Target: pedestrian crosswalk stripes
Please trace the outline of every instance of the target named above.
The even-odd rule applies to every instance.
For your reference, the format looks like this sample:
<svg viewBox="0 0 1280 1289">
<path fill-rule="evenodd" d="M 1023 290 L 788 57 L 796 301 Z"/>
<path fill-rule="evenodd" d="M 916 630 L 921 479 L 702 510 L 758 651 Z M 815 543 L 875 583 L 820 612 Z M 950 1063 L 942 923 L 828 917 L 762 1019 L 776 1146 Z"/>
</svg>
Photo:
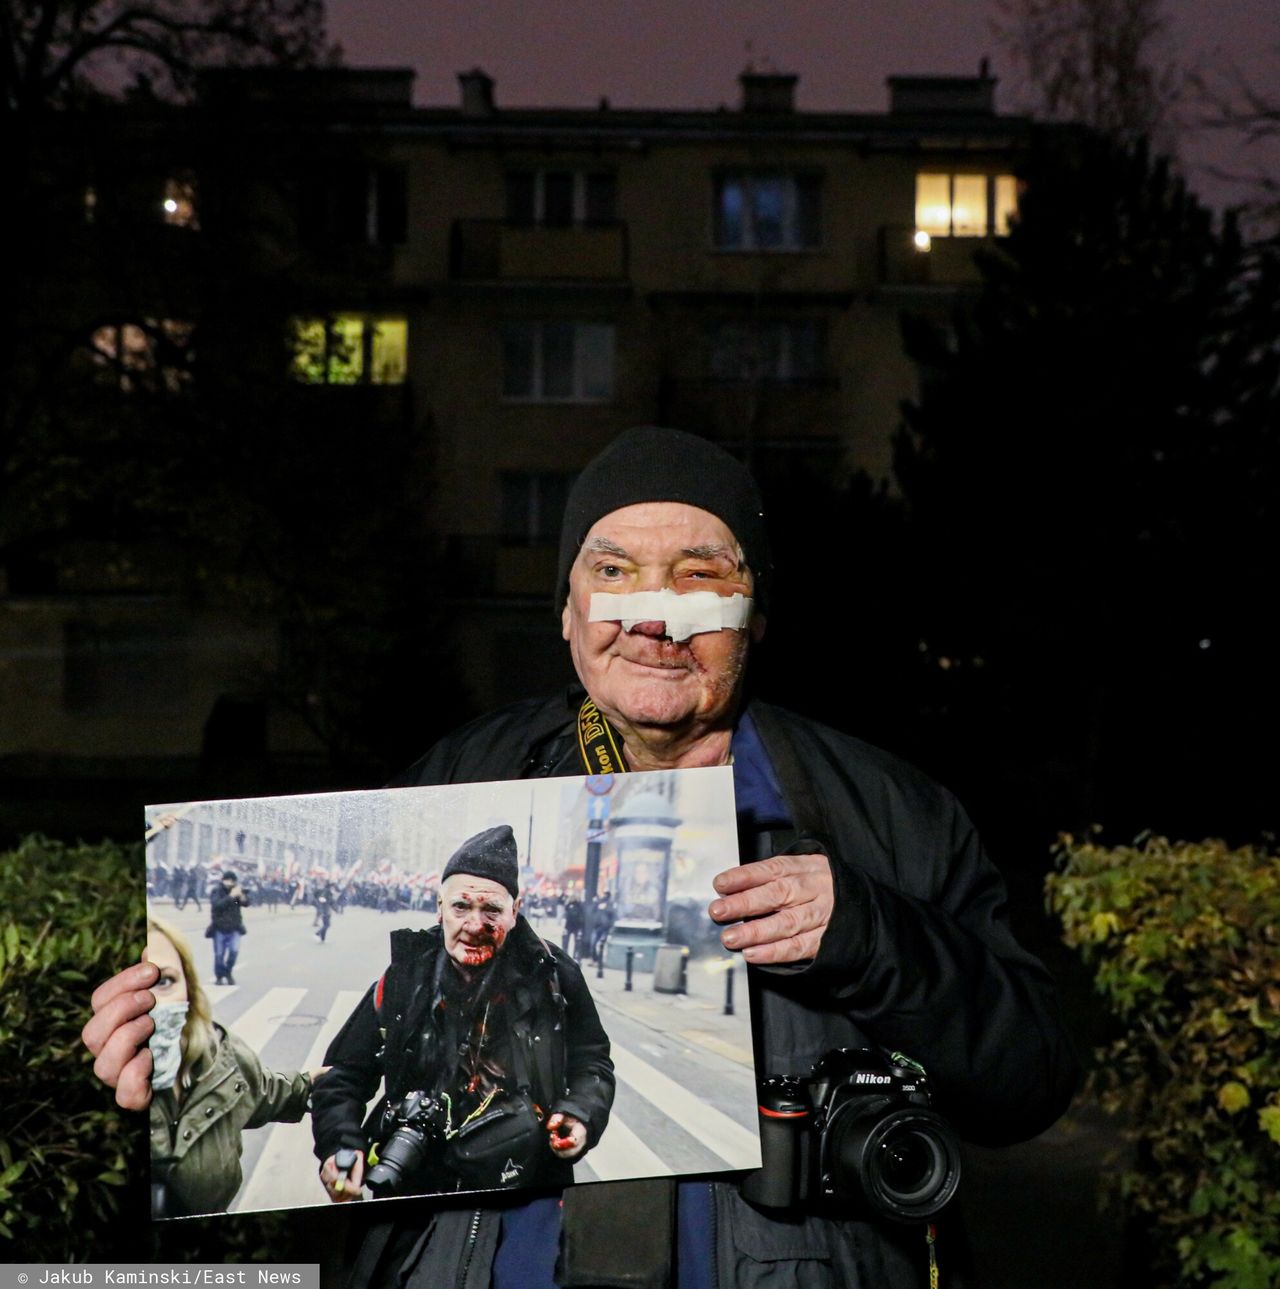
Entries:
<svg viewBox="0 0 1280 1289">
<path fill-rule="evenodd" d="M 277 1124 L 270 1129 L 267 1139 L 250 1175 L 233 1202 L 232 1211 L 250 1211 L 280 1206 L 279 1194 L 293 1192 L 302 1193 L 298 1183 L 304 1183 L 307 1196 L 291 1203 L 315 1203 L 322 1193 L 313 1175 L 318 1165 L 314 1157 L 309 1118 L 296 1124 Z M 300 1068 L 308 1071 L 320 1069 L 329 1043 L 363 996 L 364 990 L 338 991 Z"/>
<path fill-rule="evenodd" d="M 758 1136 L 691 1093 L 659 1070 L 623 1048 L 616 1046 L 612 1054 L 617 1076 L 662 1110 L 723 1161 L 725 1167 L 736 1169 L 753 1168 L 760 1165 Z"/>
<path fill-rule="evenodd" d="M 754 1127 L 754 1096 L 742 1116 L 753 1115 L 750 1127 L 717 1108 L 628 1047 L 620 1033 L 614 1033 L 612 1051 L 620 1091 L 604 1137 L 574 1170 L 577 1181 L 588 1181 L 757 1167 L 760 1151 Z M 366 991 L 272 987 L 247 1006 L 244 995 L 233 999 L 233 987 L 214 993 L 215 1017 L 251 1044 L 269 1067 L 280 1069 L 320 1069 L 327 1046 Z M 232 1212 L 323 1204 L 308 1118 L 297 1124 L 278 1124 L 244 1134 L 245 1182 L 231 1206 Z M 721 1058 L 709 1052 L 698 1063 L 713 1088 Z"/>
<path fill-rule="evenodd" d="M 324 1057 L 330 1043 L 347 1019 L 354 1011 L 364 994 L 365 990 L 342 990 L 337 992 L 333 1003 L 329 1009 L 301 1069 L 312 1070 L 321 1068 L 324 1063 Z"/>
<path fill-rule="evenodd" d="M 669 1167 L 630 1127 L 615 1116 L 611 1118 L 607 1129 L 600 1141 L 575 1168 L 575 1181 L 593 1180 L 608 1181 L 634 1177 L 662 1175 L 670 1171 Z"/>
<path fill-rule="evenodd" d="M 288 1015 L 292 1013 L 308 992 L 303 988 L 276 987 L 270 989 L 244 1012 L 234 1020 L 235 1033 L 256 1052 L 262 1052 Z"/>
</svg>

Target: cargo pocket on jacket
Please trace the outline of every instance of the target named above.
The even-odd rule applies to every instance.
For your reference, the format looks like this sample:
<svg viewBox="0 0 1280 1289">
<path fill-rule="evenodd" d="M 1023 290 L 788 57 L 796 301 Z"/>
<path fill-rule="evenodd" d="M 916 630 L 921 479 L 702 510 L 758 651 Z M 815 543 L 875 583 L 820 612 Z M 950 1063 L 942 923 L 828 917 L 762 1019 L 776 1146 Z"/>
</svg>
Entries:
<svg viewBox="0 0 1280 1289">
<path fill-rule="evenodd" d="M 716 1187 L 721 1200 L 717 1207 L 721 1227 L 718 1251 L 721 1284 L 740 1289 L 836 1289 L 838 1283 L 833 1269 L 831 1228 L 827 1222 L 814 1216 L 770 1215 L 751 1206 L 729 1185 Z"/>
</svg>

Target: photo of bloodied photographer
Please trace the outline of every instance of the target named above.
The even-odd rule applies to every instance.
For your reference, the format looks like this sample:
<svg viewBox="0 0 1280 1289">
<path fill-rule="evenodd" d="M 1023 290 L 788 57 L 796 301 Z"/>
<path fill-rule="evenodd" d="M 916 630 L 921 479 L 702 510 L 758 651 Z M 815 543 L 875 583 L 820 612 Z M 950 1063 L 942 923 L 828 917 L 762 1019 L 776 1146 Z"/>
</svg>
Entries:
<svg viewBox="0 0 1280 1289">
<path fill-rule="evenodd" d="M 158 805 L 147 807 L 148 958 L 159 966 L 150 1115 L 153 1217 L 166 1218 L 390 1198 L 750 1169 L 761 1163 L 747 984 L 707 912 L 713 879 L 738 853 L 731 768 L 718 768 Z"/>
</svg>

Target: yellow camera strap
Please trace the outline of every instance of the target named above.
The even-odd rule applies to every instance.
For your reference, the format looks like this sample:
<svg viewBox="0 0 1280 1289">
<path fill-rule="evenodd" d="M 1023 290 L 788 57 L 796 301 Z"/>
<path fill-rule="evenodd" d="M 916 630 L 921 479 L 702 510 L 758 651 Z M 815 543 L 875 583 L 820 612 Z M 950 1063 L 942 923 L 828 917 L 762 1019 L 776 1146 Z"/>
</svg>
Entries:
<svg viewBox="0 0 1280 1289">
<path fill-rule="evenodd" d="M 589 695 L 584 700 L 578 712 L 577 723 L 578 743 L 587 774 L 612 774 L 626 772 L 627 766 L 615 733 L 605 717 L 601 714 Z"/>
</svg>

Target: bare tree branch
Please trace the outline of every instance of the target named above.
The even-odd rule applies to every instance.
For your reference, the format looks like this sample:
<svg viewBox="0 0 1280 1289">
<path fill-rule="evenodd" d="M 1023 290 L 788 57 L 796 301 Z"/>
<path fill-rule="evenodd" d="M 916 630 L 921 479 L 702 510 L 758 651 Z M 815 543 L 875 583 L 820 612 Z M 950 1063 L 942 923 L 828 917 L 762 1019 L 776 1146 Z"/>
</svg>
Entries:
<svg viewBox="0 0 1280 1289">
<path fill-rule="evenodd" d="M 1009 51 L 1031 95 L 1030 109 L 1049 119 L 1076 121 L 1129 142 L 1142 137 L 1154 138 L 1161 151 L 1172 152 L 1177 123 L 1174 116 L 1184 91 L 1185 73 L 1161 51 L 1168 25 L 1159 0 L 997 0 L 996 36 Z"/>
</svg>

